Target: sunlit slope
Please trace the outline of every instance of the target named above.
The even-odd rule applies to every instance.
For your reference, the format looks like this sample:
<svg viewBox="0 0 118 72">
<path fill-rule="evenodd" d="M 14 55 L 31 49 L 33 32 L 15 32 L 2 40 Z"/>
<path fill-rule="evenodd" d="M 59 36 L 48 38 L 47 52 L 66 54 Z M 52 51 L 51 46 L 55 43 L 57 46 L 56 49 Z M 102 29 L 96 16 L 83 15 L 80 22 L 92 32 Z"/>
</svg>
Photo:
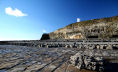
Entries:
<svg viewBox="0 0 118 72">
<path fill-rule="evenodd" d="M 85 39 L 92 38 L 105 39 L 114 38 L 118 38 L 118 16 L 113 16 L 115 17 L 104 18 L 100 19 L 96 19 L 85 21 L 73 23 L 69 25 L 68 25 L 65 27 L 57 30 L 53 32 L 49 33 L 50 38 L 53 39 Z"/>
</svg>

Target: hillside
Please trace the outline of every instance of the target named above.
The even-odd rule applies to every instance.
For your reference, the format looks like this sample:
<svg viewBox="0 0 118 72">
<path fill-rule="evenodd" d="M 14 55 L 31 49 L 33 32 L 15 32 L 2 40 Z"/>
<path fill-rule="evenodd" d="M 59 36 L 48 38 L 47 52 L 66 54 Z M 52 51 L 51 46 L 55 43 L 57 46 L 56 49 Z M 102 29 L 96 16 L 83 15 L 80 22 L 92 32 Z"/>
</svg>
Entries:
<svg viewBox="0 0 118 72">
<path fill-rule="evenodd" d="M 61 28 L 53 32 L 49 33 L 50 39 L 86 39 L 90 38 L 105 39 L 114 38 L 118 38 L 118 16 L 113 16 L 113 17 L 98 19 L 96 19 L 85 21 L 73 23 L 69 25 L 65 26 L 67 27 Z"/>
</svg>

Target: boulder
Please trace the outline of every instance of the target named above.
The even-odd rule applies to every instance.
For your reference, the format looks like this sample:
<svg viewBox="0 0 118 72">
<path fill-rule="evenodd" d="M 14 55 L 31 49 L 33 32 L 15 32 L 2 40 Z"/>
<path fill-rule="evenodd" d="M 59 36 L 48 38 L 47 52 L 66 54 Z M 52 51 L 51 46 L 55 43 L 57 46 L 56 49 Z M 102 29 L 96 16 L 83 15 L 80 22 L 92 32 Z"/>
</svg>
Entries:
<svg viewBox="0 0 118 72">
<path fill-rule="evenodd" d="M 102 57 L 98 57 L 88 56 L 81 53 L 79 53 L 75 54 L 75 55 L 70 57 L 70 61 L 72 64 L 73 65 L 77 68 L 81 70 L 82 69 L 86 69 L 95 71 L 99 71 L 102 72 L 104 69 L 103 63 L 104 65 L 103 61 L 104 62 Z"/>
<path fill-rule="evenodd" d="M 49 34 L 45 33 L 44 33 L 41 38 L 41 40 L 46 40 L 50 39 L 50 38 Z"/>
</svg>

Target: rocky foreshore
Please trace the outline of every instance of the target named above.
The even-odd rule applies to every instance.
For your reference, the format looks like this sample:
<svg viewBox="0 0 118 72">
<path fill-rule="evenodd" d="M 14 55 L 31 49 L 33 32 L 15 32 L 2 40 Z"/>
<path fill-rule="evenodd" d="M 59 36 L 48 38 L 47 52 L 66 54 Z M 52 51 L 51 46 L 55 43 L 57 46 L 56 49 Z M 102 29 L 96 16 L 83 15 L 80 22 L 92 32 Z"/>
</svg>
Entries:
<svg viewBox="0 0 118 72">
<path fill-rule="evenodd" d="M 102 57 L 98 57 L 85 55 L 81 53 L 79 53 L 75 54 L 75 55 L 70 57 L 70 59 L 71 63 L 79 69 L 86 69 L 96 71 L 103 72 L 104 70 L 104 59 Z"/>
<path fill-rule="evenodd" d="M 86 60 L 87 58 L 87 61 L 93 57 L 95 57 L 99 59 L 102 57 L 103 59 L 108 61 L 110 63 L 103 65 L 105 66 L 104 68 L 105 70 L 103 71 L 115 72 L 114 69 L 116 70 L 118 69 L 114 67 L 117 67 L 118 59 L 118 50 L 99 50 L 93 49 L 95 50 L 87 49 L 69 48 L 62 48 L 64 47 L 56 48 L 47 48 L 29 47 L 25 46 L 7 45 L 0 45 L 0 72 L 93 72 L 97 70 L 94 67 L 91 71 L 90 66 L 86 67 L 87 66 L 78 66 L 82 64 L 77 63 L 77 64 L 75 67 L 69 60 L 73 58 L 70 56 L 73 56 L 77 53 L 78 56 L 75 56 L 74 60 L 75 59 L 78 57 L 84 57 L 83 58 L 84 60 L 87 64 Z M 87 63 L 90 64 L 88 63 L 92 63 L 91 61 Z M 84 61 L 80 59 L 79 61 Z M 83 56 L 83 55 L 86 55 L 87 56 Z M 80 54 L 83 54 L 81 56 Z M 96 62 L 93 63 L 96 64 Z M 112 65 L 114 66 L 109 66 Z M 86 63 L 85 65 L 87 65 Z M 115 64 L 115 66 L 113 65 Z M 77 66 L 79 67 L 76 67 Z"/>
</svg>

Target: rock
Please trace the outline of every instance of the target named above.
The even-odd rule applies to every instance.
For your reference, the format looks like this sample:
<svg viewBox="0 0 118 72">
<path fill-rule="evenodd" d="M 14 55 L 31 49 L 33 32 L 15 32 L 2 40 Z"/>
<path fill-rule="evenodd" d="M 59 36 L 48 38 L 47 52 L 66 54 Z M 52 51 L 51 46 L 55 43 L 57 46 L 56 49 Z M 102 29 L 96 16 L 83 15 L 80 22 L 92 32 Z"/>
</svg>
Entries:
<svg viewBox="0 0 118 72">
<path fill-rule="evenodd" d="M 46 40 L 50 39 L 50 38 L 49 34 L 44 33 L 41 38 L 41 40 Z"/>
<path fill-rule="evenodd" d="M 112 45 L 108 44 L 107 49 L 112 49 Z"/>
<path fill-rule="evenodd" d="M 118 16 L 114 16 L 114 17 L 107 18 L 97 19 L 92 20 L 84 21 L 73 23 L 69 25 L 68 25 L 65 27 L 59 29 L 53 32 L 49 33 L 50 38 L 53 39 L 94 39 L 92 38 L 96 39 L 94 38 L 103 39 L 118 38 L 118 31 L 117 33 L 118 24 L 117 19 L 118 21 Z"/>
<path fill-rule="evenodd" d="M 99 49 L 100 49 L 100 45 L 96 45 L 96 48 Z"/>
<path fill-rule="evenodd" d="M 72 64 L 73 65 L 77 68 L 81 70 L 82 69 L 87 69 L 95 71 L 103 71 L 104 70 L 103 63 L 103 58 L 101 57 L 94 57 L 85 55 L 81 53 L 79 53 L 75 54 L 75 55 L 70 57 L 70 61 Z"/>
</svg>

